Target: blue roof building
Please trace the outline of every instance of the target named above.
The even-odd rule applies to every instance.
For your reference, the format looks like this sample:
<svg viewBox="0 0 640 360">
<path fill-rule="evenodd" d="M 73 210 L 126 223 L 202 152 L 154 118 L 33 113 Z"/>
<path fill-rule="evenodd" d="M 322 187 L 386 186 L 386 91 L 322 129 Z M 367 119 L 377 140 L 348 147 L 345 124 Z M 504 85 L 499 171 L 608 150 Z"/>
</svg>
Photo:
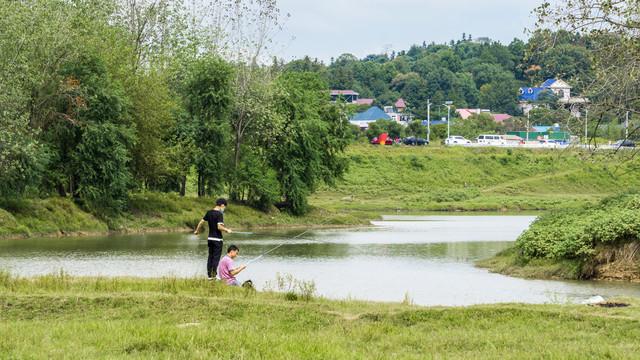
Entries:
<svg viewBox="0 0 640 360">
<path fill-rule="evenodd" d="M 548 79 L 539 87 L 520 87 L 519 106 L 525 114 L 539 105 L 532 102 L 543 99 L 540 96 L 543 91 L 551 91 L 556 96 L 559 103 L 566 108 L 575 116 L 580 116 L 580 112 L 581 108 L 589 103 L 588 99 L 580 97 L 571 97 L 571 91 L 572 87 L 562 80 L 552 79 Z"/>
<path fill-rule="evenodd" d="M 391 117 L 378 107 L 372 105 L 369 109 L 362 113 L 358 113 L 349 119 L 351 123 L 358 125 L 363 129 L 368 128 L 369 124 L 379 119 L 391 119 Z"/>
<path fill-rule="evenodd" d="M 539 87 L 528 87 L 520 88 L 520 94 L 519 101 L 533 101 L 538 100 L 539 93 L 545 90 L 548 90 L 554 93 L 561 100 L 568 100 L 570 97 L 570 93 L 571 87 L 565 82 L 561 80 L 552 79 L 548 79 Z"/>
</svg>

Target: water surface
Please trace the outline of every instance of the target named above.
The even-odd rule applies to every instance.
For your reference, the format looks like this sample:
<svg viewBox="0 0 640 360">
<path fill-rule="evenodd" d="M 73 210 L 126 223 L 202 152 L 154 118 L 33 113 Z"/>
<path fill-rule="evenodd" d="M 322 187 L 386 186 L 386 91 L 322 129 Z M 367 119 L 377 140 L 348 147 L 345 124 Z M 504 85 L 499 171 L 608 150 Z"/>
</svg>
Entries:
<svg viewBox="0 0 640 360">
<path fill-rule="evenodd" d="M 235 243 L 240 249 L 235 265 L 247 263 L 275 247 L 279 248 L 249 265 L 237 278 L 241 281 L 251 279 L 260 290 L 274 282 L 278 274 L 291 274 L 295 279 L 315 282 L 320 295 L 331 298 L 402 302 L 407 299 L 418 305 L 466 305 L 482 303 L 513 302 L 539 303 L 552 302 L 578 302 L 596 295 L 608 298 L 623 296 L 640 297 L 640 286 L 635 284 L 580 281 L 525 280 L 491 273 L 473 266 L 475 261 L 487 258 L 512 245 L 520 233 L 527 228 L 536 216 L 492 215 L 440 215 L 406 216 L 388 216 L 368 227 L 315 230 L 293 240 L 282 236 L 295 236 L 305 230 L 265 231 L 277 236 L 225 235 L 225 247 Z M 73 275 L 159 277 L 163 276 L 204 277 L 207 253 L 206 236 L 181 233 L 122 235 L 0 240 L 0 266 L 22 276 L 53 273 L 62 269 Z"/>
</svg>

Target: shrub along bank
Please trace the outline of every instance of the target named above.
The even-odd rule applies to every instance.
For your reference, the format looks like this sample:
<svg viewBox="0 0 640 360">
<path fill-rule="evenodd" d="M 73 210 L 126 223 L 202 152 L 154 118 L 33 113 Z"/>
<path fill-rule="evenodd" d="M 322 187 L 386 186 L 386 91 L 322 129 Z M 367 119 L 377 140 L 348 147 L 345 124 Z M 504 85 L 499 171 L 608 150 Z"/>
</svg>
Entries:
<svg viewBox="0 0 640 360">
<path fill-rule="evenodd" d="M 541 277 L 586 278 L 640 281 L 640 191 L 632 191 L 622 194 L 605 198 L 597 204 L 578 209 L 568 209 L 549 212 L 537 218 L 525 232 L 517 239 L 515 247 L 500 254 L 495 258 L 478 264 L 505 273 Z"/>
</svg>

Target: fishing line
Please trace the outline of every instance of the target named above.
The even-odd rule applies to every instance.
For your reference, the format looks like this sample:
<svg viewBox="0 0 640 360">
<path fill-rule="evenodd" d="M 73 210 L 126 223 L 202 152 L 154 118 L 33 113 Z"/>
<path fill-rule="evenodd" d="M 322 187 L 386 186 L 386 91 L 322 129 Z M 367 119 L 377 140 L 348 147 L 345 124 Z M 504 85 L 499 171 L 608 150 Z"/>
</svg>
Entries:
<svg viewBox="0 0 640 360">
<path fill-rule="evenodd" d="M 261 255 L 257 257 L 245 264 L 245 266 L 246 266 L 256 261 L 271 252 L 291 241 L 303 235 L 308 232 L 313 230 L 343 215 L 341 214 L 311 228 L 295 236 L 290 239 L 285 241 L 281 244 L 269 250 Z"/>
<path fill-rule="evenodd" d="M 232 234 L 248 234 L 264 236 L 281 237 L 290 238 L 294 238 L 298 236 L 284 235 L 280 234 L 260 233 L 251 232 L 233 231 Z M 334 244 L 333 242 L 317 239 L 306 239 L 312 241 L 316 241 L 326 243 Z"/>
</svg>

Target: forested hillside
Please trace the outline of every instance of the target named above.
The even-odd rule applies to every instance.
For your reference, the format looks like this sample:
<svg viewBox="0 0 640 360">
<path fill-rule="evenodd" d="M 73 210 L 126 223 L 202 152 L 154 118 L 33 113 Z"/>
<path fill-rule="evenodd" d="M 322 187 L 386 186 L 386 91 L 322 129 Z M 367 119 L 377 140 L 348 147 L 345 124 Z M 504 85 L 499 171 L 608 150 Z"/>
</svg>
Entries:
<svg viewBox="0 0 640 360">
<path fill-rule="evenodd" d="M 579 94 L 581 90 L 577 82 L 572 82 L 573 78 L 589 76 L 590 65 L 588 48 L 589 42 L 580 35 L 562 31 L 558 32 L 538 31 L 526 42 L 515 38 L 510 44 L 504 45 L 485 37 L 474 38 L 470 35 L 462 34 L 462 39 L 445 44 L 426 43 L 413 45 L 410 49 L 388 54 L 375 54 L 359 59 L 350 54 L 342 54 L 327 65 L 309 58 L 293 61 L 285 66 L 286 71 L 310 71 L 319 73 L 332 89 L 352 89 L 359 93 L 361 98 L 373 98 L 376 106 L 393 105 L 399 98 L 403 98 L 409 109 L 419 119 L 427 119 L 427 100 L 436 105 L 431 109 L 433 114 L 442 114 L 442 104 L 447 100 L 452 101 L 455 108 L 479 108 L 489 109 L 494 113 L 506 113 L 512 115 L 521 115 L 517 105 L 520 86 L 538 86 L 548 78 L 564 79 L 576 87 L 573 91 Z M 549 43 L 549 38 L 553 38 L 553 43 Z"/>
</svg>

